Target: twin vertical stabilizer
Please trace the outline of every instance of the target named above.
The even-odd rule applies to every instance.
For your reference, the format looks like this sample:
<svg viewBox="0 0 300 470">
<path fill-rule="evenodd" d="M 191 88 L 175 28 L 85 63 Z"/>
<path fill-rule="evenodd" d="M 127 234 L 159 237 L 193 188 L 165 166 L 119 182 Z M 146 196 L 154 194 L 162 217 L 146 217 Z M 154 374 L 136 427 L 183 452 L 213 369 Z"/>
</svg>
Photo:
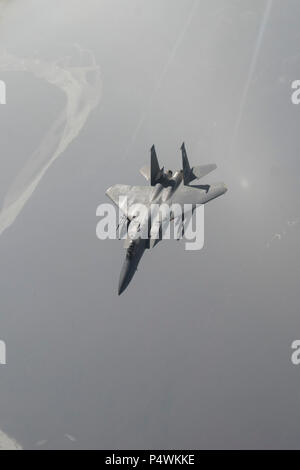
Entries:
<svg viewBox="0 0 300 470">
<path fill-rule="evenodd" d="M 202 178 L 218 167 L 214 164 L 209 164 L 205 165 L 197 166 L 191 168 L 189 162 L 184 142 L 181 147 L 182 157 L 183 184 L 187 185 L 194 180 Z M 164 167 L 160 168 L 154 144 L 151 148 L 151 153 L 150 166 L 146 165 L 142 167 L 140 171 L 143 176 L 150 182 L 151 186 L 155 186 L 157 183 L 161 183 L 165 180 Z"/>
<path fill-rule="evenodd" d="M 182 163 L 183 175 L 183 179 L 184 185 L 188 185 L 191 180 L 191 170 L 188 159 L 186 151 L 184 141 L 181 147 L 182 155 Z"/>
<path fill-rule="evenodd" d="M 183 143 L 181 147 L 182 155 L 182 159 L 183 179 L 184 185 L 188 185 L 191 181 L 193 181 L 196 179 L 200 179 L 216 169 L 218 165 L 214 164 L 209 164 L 205 165 L 197 166 L 190 168 L 190 167 L 186 151 L 185 144 Z"/>
<path fill-rule="evenodd" d="M 161 175 L 161 169 L 160 169 L 156 153 L 155 147 L 154 144 L 151 148 L 151 175 L 150 179 L 151 183 L 151 186 L 155 186 L 155 185 L 158 181 Z"/>
</svg>

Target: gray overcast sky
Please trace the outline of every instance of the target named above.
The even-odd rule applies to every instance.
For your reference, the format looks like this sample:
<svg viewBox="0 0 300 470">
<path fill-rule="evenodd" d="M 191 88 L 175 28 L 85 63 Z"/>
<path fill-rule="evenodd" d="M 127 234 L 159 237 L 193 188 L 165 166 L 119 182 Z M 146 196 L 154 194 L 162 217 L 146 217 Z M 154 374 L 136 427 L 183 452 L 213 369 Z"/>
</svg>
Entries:
<svg viewBox="0 0 300 470">
<path fill-rule="evenodd" d="M 300 78 L 300 3 L 296 0 L 52 0 L 0 1 L 0 78 L 7 84 L 7 104 L 0 106 L 1 157 L 0 162 L 0 196 L 5 205 L 19 197 L 24 202 L 12 224 L 0 235 L 0 339 L 7 341 L 7 366 L 0 366 L 0 428 L 26 448 L 120 449 L 125 448 L 299 448 L 300 370 L 291 364 L 291 343 L 300 337 L 299 296 L 299 153 L 300 107 L 291 104 L 291 82 Z M 198 252 L 185 252 L 183 243 L 164 242 L 145 256 L 131 285 L 121 297 L 117 296 L 118 276 L 124 256 L 122 241 L 99 241 L 96 237 L 96 207 L 106 201 L 105 190 L 114 183 L 145 184 L 138 170 L 148 160 L 150 147 L 155 142 L 161 163 L 174 170 L 180 166 L 180 144 L 185 140 L 191 164 L 216 162 L 219 168 L 204 181 L 226 181 L 228 193 L 205 207 L 205 248 Z M 23 197 L 29 182 L 39 180 L 26 202 Z"/>
</svg>

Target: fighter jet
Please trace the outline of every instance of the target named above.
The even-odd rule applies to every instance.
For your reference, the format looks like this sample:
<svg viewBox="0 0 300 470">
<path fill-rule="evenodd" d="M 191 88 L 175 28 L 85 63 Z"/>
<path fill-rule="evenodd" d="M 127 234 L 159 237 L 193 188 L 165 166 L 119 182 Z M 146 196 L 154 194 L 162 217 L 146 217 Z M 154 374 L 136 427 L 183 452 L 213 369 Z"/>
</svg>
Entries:
<svg viewBox="0 0 300 470">
<path fill-rule="evenodd" d="M 200 166 L 190 167 L 184 142 L 181 147 L 182 159 L 182 169 L 174 172 L 160 167 L 154 145 L 151 149 L 150 167 L 147 165 L 141 168 L 140 173 L 150 182 L 149 186 L 133 186 L 117 184 L 111 187 L 106 191 L 106 195 L 115 203 L 124 214 L 124 223 L 131 228 L 131 236 L 125 240 L 126 256 L 120 275 L 118 290 L 118 296 L 127 288 L 135 273 L 141 258 L 146 250 L 154 247 L 161 240 L 161 236 L 152 237 L 151 230 L 154 222 L 151 218 L 151 212 L 150 208 L 152 204 L 160 205 L 166 204 L 170 207 L 175 204 L 182 206 L 188 204 L 192 206 L 193 210 L 200 204 L 204 204 L 224 194 L 227 190 L 224 183 L 205 185 L 191 185 L 190 183 L 205 176 L 217 168 L 216 164 L 209 164 Z M 135 210 L 137 205 L 142 205 L 147 208 L 146 214 Z M 147 237 L 141 235 L 146 227 Z M 123 198 L 126 198 L 126 208 L 122 203 Z"/>
</svg>

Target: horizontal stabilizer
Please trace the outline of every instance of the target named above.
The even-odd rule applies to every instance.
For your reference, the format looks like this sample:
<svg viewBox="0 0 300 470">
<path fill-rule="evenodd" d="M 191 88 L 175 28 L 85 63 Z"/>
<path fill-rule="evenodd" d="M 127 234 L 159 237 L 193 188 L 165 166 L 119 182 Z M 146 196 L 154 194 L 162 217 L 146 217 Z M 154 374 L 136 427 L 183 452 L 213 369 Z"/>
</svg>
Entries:
<svg viewBox="0 0 300 470">
<path fill-rule="evenodd" d="M 204 165 L 193 167 L 191 173 L 191 177 L 190 181 L 194 180 L 195 179 L 200 179 L 207 175 L 211 172 L 215 170 L 217 167 L 217 165 L 215 164 L 206 164 L 208 165 Z"/>
<path fill-rule="evenodd" d="M 145 177 L 147 181 L 150 181 L 151 177 L 151 171 L 149 165 L 145 165 L 140 169 L 140 173 Z"/>
</svg>

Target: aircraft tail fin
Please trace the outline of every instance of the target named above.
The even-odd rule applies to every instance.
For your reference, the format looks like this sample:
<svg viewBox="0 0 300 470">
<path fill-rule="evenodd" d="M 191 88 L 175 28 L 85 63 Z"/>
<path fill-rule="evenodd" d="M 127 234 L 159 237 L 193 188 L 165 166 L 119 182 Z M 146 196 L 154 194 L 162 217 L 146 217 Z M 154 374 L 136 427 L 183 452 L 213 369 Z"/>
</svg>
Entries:
<svg viewBox="0 0 300 470">
<path fill-rule="evenodd" d="M 192 167 L 191 169 L 188 159 L 185 147 L 185 146 L 184 142 L 181 147 L 182 155 L 182 159 L 183 177 L 184 185 L 187 185 L 194 180 L 202 178 L 217 168 L 218 167 L 214 164 L 210 164 Z"/>
<path fill-rule="evenodd" d="M 155 186 L 156 182 L 159 177 L 161 172 L 158 161 L 155 148 L 154 144 L 151 148 L 151 186 Z"/>
<path fill-rule="evenodd" d="M 187 185 L 190 181 L 191 170 L 188 159 L 184 142 L 183 143 L 181 147 L 182 155 L 182 161 L 183 177 L 184 185 Z"/>
</svg>

